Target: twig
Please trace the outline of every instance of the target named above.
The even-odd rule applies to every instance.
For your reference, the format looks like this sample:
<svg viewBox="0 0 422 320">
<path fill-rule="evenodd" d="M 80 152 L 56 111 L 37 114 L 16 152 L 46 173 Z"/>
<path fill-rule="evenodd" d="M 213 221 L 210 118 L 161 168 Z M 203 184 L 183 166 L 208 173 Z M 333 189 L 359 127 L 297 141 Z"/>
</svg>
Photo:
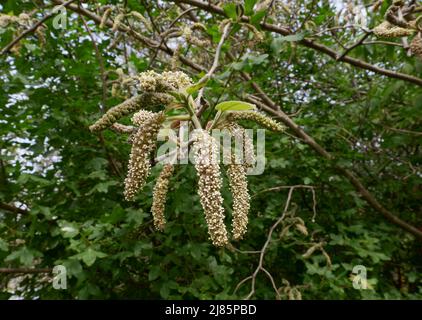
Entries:
<svg viewBox="0 0 422 320">
<path fill-rule="evenodd" d="M 205 83 L 209 80 L 210 80 L 212 76 L 216 70 L 218 66 L 222 47 L 229 33 L 230 23 L 227 23 L 224 28 L 218 45 L 215 54 L 213 63 L 211 67 L 208 71 L 197 83 L 198 85 L 201 84 Z"/>
<path fill-rule="evenodd" d="M 98 61 L 102 83 L 102 104 L 100 107 L 101 112 L 103 113 L 105 112 L 107 95 L 107 77 L 106 75 L 104 61 L 94 37 L 92 33 L 83 16 L 81 15 L 80 14 L 81 19 L 88 34 L 91 40 Z"/>
<path fill-rule="evenodd" d="M 399 43 L 395 42 L 387 41 L 383 41 L 380 40 L 376 41 L 371 41 L 363 42 L 362 45 L 374 45 L 378 44 L 389 45 L 401 47 L 403 47 L 403 45 Z"/>
<path fill-rule="evenodd" d="M 258 274 L 261 270 L 267 275 L 273 285 L 278 299 L 281 297 L 274 282 L 274 280 L 270 273 L 263 267 L 265 254 L 268 248 L 268 246 L 271 241 L 272 235 L 277 226 L 282 222 L 286 215 L 291 201 L 293 191 L 295 188 L 294 186 L 290 188 L 284 209 L 282 214 L 280 218 L 273 225 L 270 229 L 268 234 L 267 239 L 260 251 L 261 251 L 258 265 L 253 274 L 240 282 L 240 285 L 250 279 L 251 279 L 251 290 L 245 298 L 246 301 L 251 298 L 255 293 L 256 278 Z M 235 288 L 238 289 L 239 285 Z"/>
<path fill-rule="evenodd" d="M 418 136 L 422 136 L 422 132 L 413 131 L 404 129 L 395 128 L 384 125 L 382 126 L 386 128 L 389 130 L 396 132 L 410 134 Z"/>
<path fill-rule="evenodd" d="M 19 274 L 26 274 L 45 273 L 51 273 L 53 269 L 47 268 L 0 268 L 0 273 Z"/>
<path fill-rule="evenodd" d="M 385 217 L 389 221 L 417 237 L 422 240 L 422 231 L 413 226 L 396 216 L 379 203 L 377 199 L 370 193 L 352 171 L 333 163 L 333 167 L 349 180 L 349 181 L 361 195 L 370 206 Z M 303 139 L 303 141 L 314 149 L 320 155 L 328 160 L 334 160 L 334 157 L 320 145 L 310 136 L 306 133 L 283 112 L 274 110 L 272 107 L 248 96 L 246 99 L 250 102 L 257 104 L 260 108 L 276 116 L 287 126 L 294 131 L 297 136 Z"/>
<path fill-rule="evenodd" d="M 351 51 L 355 48 L 362 44 L 367 38 L 370 34 L 369 32 L 368 32 L 364 34 L 357 42 L 350 46 L 345 49 L 336 59 L 338 61 L 342 59 Z"/>
<path fill-rule="evenodd" d="M 344 62 L 359 68 L 372 71 L 376 73 L 384 75 L 388 77 L 404 80 L 415 84 L 422 87 L 422 78 L 394 71 L 381 68 L 369 63 L 346 55 L 338 61 Z M 202 9 L 208 12 L 215 13 L 226 17 L 226 15 L 223 9 L 208 2 L 197 0 L 172 0 L 178 3 L 185 3 Z M 330 56 L 331 58 L 336 59 L 337 55 L 336 51 L 322 44 L 318 43 L 311 39 L 303 39 L 297 42 L 299 44 L 305 46 Z M 288 28 L 272 24 L 266 23 L 265 24 L 261 23 L 261 28 L 267 31 L 276 33 L 284 36 L 291 35 L 291 31 Z M 245 22 L 249 22 L 249 17 L 243 16 L 240 19 Z M 367 29 L 360 26 L 363 30 L 368 31 Z"/>
<path fill-rule="evenodd" d="M 15 206 L 4 203 L 0 203 L 0 209 L 2 209 L 11 212 L 22 214 L 29 214 L 29 211 L 27 210 L 16 207 Z"/>
</svg>

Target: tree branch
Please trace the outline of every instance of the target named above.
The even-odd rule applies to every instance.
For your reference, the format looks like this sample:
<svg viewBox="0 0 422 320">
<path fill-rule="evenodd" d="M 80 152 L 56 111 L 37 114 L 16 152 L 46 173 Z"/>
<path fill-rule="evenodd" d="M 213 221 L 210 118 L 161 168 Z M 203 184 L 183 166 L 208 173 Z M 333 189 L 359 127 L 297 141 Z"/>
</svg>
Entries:
<svg viewBox="0 0 422 320">
<path fill-rule="evenodd" d="M 414 76 L 378 67 L 364 61 L 345 55 L 338 60 L 362 69 L 368 70 L 389 77 L 399 79 L 413 83 L 419 86 L 422 86 L 422 79 Z M 219 7 L 208 2 L 208 3 L 196 0 L 172 0 L 178 3 L 185 3 L 202 9 L 208 12 L 226 16 L 224 10 Z M 337 58 L 337 52 L 322 44 L 317 43 L 312 40 L 304 39 L 297 42 L 300 44 L 325 54 L 336 60 Z M 292 32 L 286 28 L 266 23 L 261 23 L 261 28 L 264 30 L 276 33 L 284 36 L 293 34 Z M 249 22 L 249 17 L 243 16 L 240 19 L 245 22 Z"/>
<path fill-rule="evenodd" d="M 0 209 L 2 209 L 11 212 L 22 214 L 29 214 L 29 211 L 27 210 L 16 207 L 15 206 L 4 203 L 0 203 Z"/>
<path fill-rule="evenodd" d="M 17 274 L 27 274 L 46 273 L 51 273 L 53 269 L 47 268 L 0 268 L 0 273 Z"/>
</svg>

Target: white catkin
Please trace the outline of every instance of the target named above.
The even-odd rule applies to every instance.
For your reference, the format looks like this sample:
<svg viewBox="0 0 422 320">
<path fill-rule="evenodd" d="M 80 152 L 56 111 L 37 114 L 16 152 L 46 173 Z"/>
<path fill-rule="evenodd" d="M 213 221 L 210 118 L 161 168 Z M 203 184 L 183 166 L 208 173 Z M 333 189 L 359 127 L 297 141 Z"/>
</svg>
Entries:
<svg viewBox="0 0 422 320">
<path fill-rule="evenodd" d="M 224 222 L 225 214 L 224 216 L 223 199 L 221 193 L 222 181 L 220 167 L 216 159 L 218 148 L 216 140 L 205 130 L 196 130 L 193 135 L 194 141 L 193 145 L 195 165 L 199 180 L 198 183 L 198 192 L 201 204 L 203 208 L 211 240 L 214 245 L 220 247 L 226 245 L 228 241 L 227 231 Z"/>
<path fill-rule="evenodd" d="M 233 213 L 232 230 L 233 238 L 236 240 L 242 239 L 247 230 L 248 219 L 248 215 L 250 207 L 250 196 L 248 191 L 248 187 L 246 175 L 246 169 L 244 165 L 232 163 L 227 168 L 227 173 L 229 180 L 229 184 L 233 199 Z"/>
<path fill-rule="evenodd" d="M 166 164 L 163 168 L 158 178 L 157 178 L 153 193 L 153 203 L 151 208 L 151 212 L 153 216 L 154 225 L 156 229 L 161 231 L 165 229 L 164 228 L 166 223 L 164 212 L 165 214 L 165 206 L 166 200 L 170 179 L 173 174 L 174 170 L 174 166 L 170 164 Z"/>
<path fill-rule="evenodd" d="M 155 149 L 156 145 L 157 136 L 162 123 L 165 119 L 164 114 L 161 112 L 153 115 L 149 120 L 145 122 L 143 127 L 139 129 L 133 137 L 131 153 L 128 168 L 128 173 L 125 182 L 125 189 L 124 191 L 125 199 L 129 201 L 133 200 L 137 192 L 142 189 L 150 172 L 150 154 Z"/>
<path fill-rule="evenodd" d="M 285 127 L 278 122 L 270 118 L 264 114 L 254 111 L 241 111 L 239 112 L 230 112 L 227 117 L 227 121 L 249 120 L 253 121 L 267 129 L 272 131 L 279 132 L 283 132 Z"/>
</svg>

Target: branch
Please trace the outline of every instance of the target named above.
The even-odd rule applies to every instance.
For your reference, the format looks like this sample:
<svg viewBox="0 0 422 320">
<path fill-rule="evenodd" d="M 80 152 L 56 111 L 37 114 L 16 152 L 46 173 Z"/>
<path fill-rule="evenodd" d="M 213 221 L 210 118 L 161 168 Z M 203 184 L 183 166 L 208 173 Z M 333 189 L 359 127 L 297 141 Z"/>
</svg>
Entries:
<svg viewBox="0 0 422 320">
<path fill-rule="evenodd" d="M 344 176 L 345 176 L 371 207 L 380 213 L 389 221 L 405 230 L 421 240 L 422 240 L 422 231 L 416 228 L 399 218 L 382 206 L 372 194 L 367 190 L 356 176 L 349 170 L 333 163 L 333 167 L 339 171 Z M 333 156 L 329 153 L 310 136 L 304 132 L 301 128 L 282 111 L 277 111 L 263 103 L 249 96 L 247 100 L 257 105 L 262 109 L 276 116 L 298 136 L 303 139 L 303 141 L 311 147 L 318 153 L 325 158 L 329 160 L 334 160 Z"/>
<path fill-rule="evenodd" d="M 213 63 L 211 67 L 207 73 L 197 82 L 197 84 L 201 84 L 205 83 L 211 78 L 218 66 L 219 61 L 222 47 L 229 33 L 230 29 L 229 29 L 231 24 L 227 23 L 224 28 L 223 31 L 221 38 L 217 47 Z"/>
<path fill-rule="evenodd" d="M 147 46 L 151 48 L 158 48 L 162 51 L 172 56 L 174 52 L 174 50 L 163 45 L 160 45 L 160 43 L 149 38 L 133 30 L 129 27 L 122 23 L 118 29 L 121 32 L 126 33 L 130 35 L 134 38 Z M 98 26 L 101 23 L 102 17 L 92 12 L 81 7 L 74 5 L 70 4 L 66 6 L 66 7 L 73 11 L 83 15 L 94 21 Z M 179 60 L 184 64 L 199 72 L 203 71 L 206 72 L 207 70 L 203 67 L 188 59 L 180 55 Z M 106 21 L 105 26 L 112 28 L 114 23 L 111 19 Z M 51 0 L 55 3 L 60 5 L 64 5 L 66 3 L 62 0 Z"/>
<path fill-rule="evenodd" d="M 288 187 L 289 191 L 285 206 L 282 214 L 277 221 L 273 224 L 268 233 L 267 238 L 262 248 L 259 252 L 260 252 L 259 262 L 257 267 L 252 275 L 242 280 L 235 288 L 234 293 L 239 289 L 242 284 L 251 279 L 251 289 L 249 293 L 245 298 L 247 300 L 251 298 L 255 294 L 255 290 L 256 278 L 259 272 L 262 271 L 266 274 L 270 281 L 276 293 L 277 299 L 280 299 L 280 294 L 272 276 L 263 266 L 265 254 L 271 241 L 273 233 L 278 226 L 284 219 L 288 211 L 290 205 L 293 192 L 296 188 L 303 187 L 301 185 Z M 317 205 L 314 201 L 314 207 Z"/>
<path fill-rule="evenodd" d="M 21 40 L 38 29 L 44 22 L 56 15 L 56 13 L 53 9 L 53 11 L 45 16 L 40 20 L 28 29 L 23 32 L 18 36 L 14 39 L 1 50 L 0 55 L 4 55 L 5 54 L 14 46 Z M 70 0 L 66 2 L 61 3 L 63 4 L 62 5 L 66 7 L 66 6 L 77 0 Z"/>
<path fill-rule="evenodd" d="M 0 203 L 0 209 L 2 209 L 11 212 L 22 214 L 29 214 L 29 211 L 27 210 L 16 207 L 15 206 L 4 203 Z"/>
<path fill-rule="evenodd" d="M 341 54 L 335 59 L 338 61 L 342 59 L 351 51 L 355 48 L 362 44 L 368 37 L 371 33 L 368 32 L 364 34 L 357 42 L 350 46 L 345 49 L 342 54 Z"/>
<path fill-rule="evenodd" d="M 53 269 L 47 268 L 0 268 L 0 273 L 19 274 L 27 274 L 46 273 L 51 273 Z"/>
<path fill-rule="evenodd" d="M 389 77 L 399 79 L 413 83 L 422 87 L 422 79 L 414 76 L 378 67 L 364 61 L 345 55 L 338 60 L 362 69 L 368 70 Z M 219 7 L 212 4 L 196 0 L 174 0 L 176 3 L 183 2 L 202 9 L 208 12 L 226 16 L 224 10 Z M 324 45 L 315 42 L 312 40 L 304 39 L 297 42 L 300 44 L 325 54 L 336 60 L 337 58 L 337 52 Z M 289 29 L 271 24 L 265 23 L 261 23 L 260 26 L 264 30 L 276 33 L 284 36 L 293 34 Z M 249 22 L 249 17 L 244 16 L 240 17 L 242 21 Z"/>
</svg>

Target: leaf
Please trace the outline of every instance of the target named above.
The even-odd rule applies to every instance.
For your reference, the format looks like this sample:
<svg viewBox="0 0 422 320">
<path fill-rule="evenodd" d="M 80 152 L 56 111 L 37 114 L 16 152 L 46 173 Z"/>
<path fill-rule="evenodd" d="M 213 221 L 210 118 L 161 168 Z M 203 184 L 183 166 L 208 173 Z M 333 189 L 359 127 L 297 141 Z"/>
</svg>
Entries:
<svg viewBox="0 0 422 320">
<path fill-rule="evenodd" d="M 62 233 L 64 238 L 72 238 L 79 234 L 79 230 L 77 224 L 66 221 L 62 220 L 64 221 L 59 221 L 58 224 Z"/>
<path fill-rule="evenodd" d="M 258 65 L 261 64 L 266 61 L 269 55 L 267 54 L 262 54 L 260 55 L 255 56 L 253 55 L 249 55 L 247 59 L 254 65 Z"/>
<path fill-rule="evenodd" d="M 0 237 L 0 250 L 3 251 L 7 252 L 9 248 L 8 245 L 8 243 L 2 239 Z"/>
<path fill-rule="evenodd" d="M 255 109 L 255 105 L 246 102 L 240 101 L 227 101 L 220 103 L 215 106 L 215 109 L 223 112 L 226 111 L 240 111 L 251 110 Z"/>
<path fill-rule="evenodd" d="M 87 194 L 88 195 L 90 195 L 96 192 L 105 193 L 109 192 L 108 191 L 108 188 L 111 186 L 117 185 L 119 183 L 116 181 L 107 181 L 105 182 L 101 182 L 95 185 Z"/>
<path fill-rule="evenodd" d="M 304 184 L 307 185 L 311 184 L 313 182 L 311 178 L 307 177 L 305 177 L 304 180 Z"/>
<path fill-rule="evenodd" d="M 244 5 L 245 13 L 247 16 L 251 16 L 254 12 L 254 7 L 258 0 L 245 0 Z"/>
<path fill-rule="evenodd" d="M 160 276 L 161 270 L 158 266 L 153 266 L 150 270 L 148 275 L 148 279 L 149 281 L 153 281 L 157 279 Z"/>
<path fill-rule="evenodd" d="M 98 251 L 97 251 L 91 248 L 88 248 L 87 250 L 83 252 L 73 256 L 72 258 L 75 258 L 81 260 L 88 266 L 90 266 L 94 264 L 97 258 L 103 258 L 107 256 L 108 255 L 102 252 Z"/>
<path fill-rule="evenodd" d="M 204 81 L 200 83 L 199 82 L 190 86 L 186 88 L 186 92 L 191 95 L 195 93 L 205 86 L 206 85 L 208 81 Z"/>
<path fill-rule="evenodd" d="M 230 18 L 234 20 L 237 20 L 238 16 L 237 17 L 236 4 L 234 3 L 229 3 L 223 7 L 223 9 L 226 15 Z"/>
<path fill-rule="evenodd" d="M 160 294 L 162 298 L 167 299 L 170 293 L 170 289 L 167 283 L 164 283 L 160 289 Z"/>
<path fill-rule="evenodd" d="M 254 14 L 250 19 L 250 23 L 257 27 L 258 27 L 261 21 L 264 17 L 266 13 L 266 9 L 263 9 Z"/>
<path fill-rule="evenodd" d="M 13 252 L 5 258 L 5 261 L 11 261 L 19 259 L 20 263 L 25 266 L 30 266 L 37 255 L 37 257 L 41 256 L 41 253 L 35 250 L 31 249 L 29 249 L 25 246 L 20 249 L 16 251 Z"/>
<path fill-rule="evenodd" d="M 271 44 L 271 48 L 275 54 L 279 54 L 281 50 L 282 44 L 286 42 L 296 42 L 302 40 L 305 36 L 305 32 L 302 32 L 298 33 L 286 36 L 278 37 L 274 38 Z"/>
<path fill-rule="evenodd" d="M 70 259 L 63 261 L 61 264 L 65 266 L 67 273 L 68 277 L 69 276 L 79 277 L 83 270 L 82 266 L 78 260 L 74 259 Z"/>
</svg>

